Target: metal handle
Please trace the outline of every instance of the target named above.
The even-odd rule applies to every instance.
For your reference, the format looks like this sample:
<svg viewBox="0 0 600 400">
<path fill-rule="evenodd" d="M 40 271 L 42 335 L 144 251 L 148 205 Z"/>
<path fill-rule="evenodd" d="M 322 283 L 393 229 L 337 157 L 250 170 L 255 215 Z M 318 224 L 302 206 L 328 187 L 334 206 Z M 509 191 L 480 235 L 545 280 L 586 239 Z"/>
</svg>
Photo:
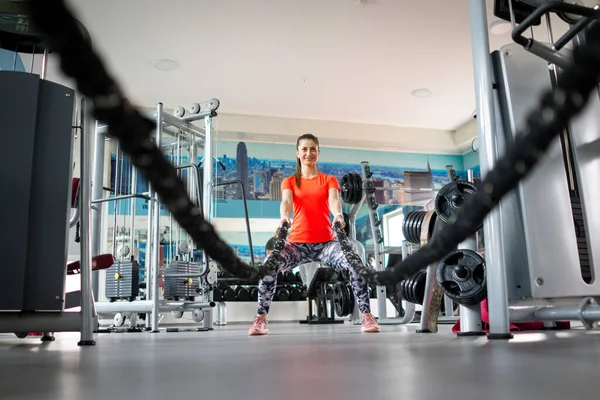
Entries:
<svg viewBox="0 0 600 400">
<path fill-rule="evenodd" d="M 514 30 L 512 34 L 512 38 L 514 42 L 524 47 L 525 49 L 543 59 L 561 68 L 566 68 L 569 63 L 569 59 L 563 55 L 556 53 L 567 43 L 590 23 L 600 16 L 597 8 L 592 8 L 556 1 L 552 1 L 544 4 L 539 7 L 519 24 Z M 538 42 L 531 38 L 524 37 L 523 33 L 532 26 L 545 14 L 550 12 L 575 14 L 584 18 L 571 27 L 569 31 L 562 36 L 551 48 Z"/>
</svg>

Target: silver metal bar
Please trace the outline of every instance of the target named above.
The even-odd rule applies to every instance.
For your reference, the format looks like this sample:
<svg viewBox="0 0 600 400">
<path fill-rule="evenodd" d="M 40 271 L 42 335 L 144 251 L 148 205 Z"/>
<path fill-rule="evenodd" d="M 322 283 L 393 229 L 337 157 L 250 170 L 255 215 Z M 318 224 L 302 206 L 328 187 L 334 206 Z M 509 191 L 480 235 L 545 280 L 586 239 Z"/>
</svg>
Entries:
<svg viewBox="0 0 600 400">
<path fill-rule="evenodd" d="M 80 207 L 81 211 L 80 224 L 80 232 L 81 294 L 81 336 L 80 345 L 91 345 L 95 344 L 93 339 L 94 317 L 92 286 L 92 265 L 91 242 L 91 173 L 90 169 L 91 153 L 90 145 L 92 136 L 94 131 L 94 121 L 91 115 L 90 104 L 86 98 L 82 98 L 82 128 L 80 138 L 80 164 L 81 168 L 80 185 Z"/>
<path fill-rule="evenodd" d="M 477 334 L 484 334 L 483 330 L 480 304 L 472 306 L 467 306 L 459 305 L 460 321 L 460 332 L 463 334 L 468 334 L 472 335 Z M 477 251 L 477 244 L 476 237 L 471 237 L 466 240 L 457 247 L 461 249 Z M 469 182 L 474 183 L 473 169 L 469 169 L 467 172 L 467 178 Z"/>
<path fill-rule="evenodd" d="M 82 314 L 79 312 L 69 312 L 55 313 L 50 312 L 46 313 L 0 313 L 0 333 L 27 332 L 79 332 L 82 326 Z"/>
<path fill-rule="evenodd" d="M 380 244 L 377 239 L 378 237 L 377 233 L 380 231 L 376 222 L 377 215 L 376 210 L 369 209 L 369 217 L 371 230 L 373 238 L 373 250 L 375 262 L 375 270 L 380 271 L 384 270 L 384 263 L 382 251 L 383 247 L 381 242 Z M 379 319 L 387 319 L 387 304 L 386 287 L 379 285 L 375 287 L 377 292 L 376 296 L 377 300 L 378 316 Z M 367 181 L 371 179 L 367 176 L 367 170 L 369 167 L 369 162 L 361 162 L 361 167 L 363 179 L 363 193 L 365 193 Z M 366 194 L 366 198 L 368 198 L 369 194 Z M 374 194 L 370 195 L 374 198 Z"/>
<path fill-rule="evenodd" d="M 120 302 L 101 302 L 95 303 L 95 305 L 97 312 L 103 314 L 121 312 L 126 312 L 147 313 L 152 312 L 155 307 L 154 301 L 150 300 L 137 300 L 139 301 L 128 302 L 124 301 Z M 216 303 L 212 302 L 183 302 L 159 301 L 156 307 L 159 312 L 180 311 L 190 311 L 196 309 L 212 309 Z"/>
<path fill-rule="evenodd" d="M 201 131 L 201 129 L 187 121 L 181 119 L 163 112 L 159 113 L 157 112 L 153 112 L 148 115 L 152 118 L 157 122 L 157 126 L 161 124 L 158 124 L 159 119 L 157 115 L 161 115 L 160 120 L 164 123 L 181 130 L 186 133 L 193 133 L 198 136 L 205 137 L 205 133 Z"/>
<path fill-rule="evenodd" d="M 94 151 L 92 165 L 92 205 L 96 201 L 102 199 L 103 195 L 104 163 L 105 165 L 105 146 L 106 136 L 98 131 L 98 123 L 96 120 L 94 132 Z M 102 208 L 92 207 L 91 236 L 91 252 L 92 256 L 100 255 L 102 239 Z M 99 275 L 97 272 L 92 274 L 92 284 L 94 296 L 97 300 L 99 297 Z"/>
<path fill-rule="evenodd" d="M 212 118 L 209 116 L 204 118 L 205 141 L 206 139 L 204 150 L 204 160 L 211 160 L 203 163 L 203 188 L 202 192 L 203 198 L 203 213 L 206 220 L 212 223 L 212 202 L 213 167 L 213 145 Z M 211 309 L 205 315 L 203 322 L 203 327 L 211 329 L 213 328 L 213 314 Z M 205 251 L 203 253 L 203 262 L 205 270 L 209 271 L 209 259 Z M 210 301 L 212 299 L 212 291 L 208 296 Z"/>
<path fill-rule="evenodd" d="M 44 50 L 42 61 L 42 67 L 40 77 L 43 80 L 47 79 L 46 78 L 47 69 L 48 51 L 46 47 Z"/>
<path fill-rule="evenodd" d="M 179 119 L 189 122 L 200 120 L 202 120 L 206 117 L 208 117 L 212 116 L 212 111 L 202 111 L 201 113 L 185 116 Z"/>
<path fill-rule="evenodd" d="M 177 147 L 177 143 L 175 142 L 173 143 L 167 144 L 163 144 L 162 143 L 161 148 L 163 151 L 176 148 Z M 199 147 L 203 148 L 205 144 L 205 139 L 196 137 L 193 143 L 197 146 L 201 146 Z M 189 140 L 184 140 L 184 143 L 191 143 L 191 141 Z M 184 139 L 188 139 L 185 137 L 184 135 Z"/>
<path fill-rule="evenodd" d="M 96 204 L 110 202 L 115 202 L 121 200 L 135 198 L 141 198 L 147 200 L 152 200 L 150 193 L 149 191 L 148 193 L 144 193 L 134 194 L 115 196 L 107 198 L 100 199 L 94 200 L 93 199 L 92 204 Z"/>
<path fill-rule="evenodd" d="M 217 315 L 214 324 L 218 326 L 226 326 L 227 324 L 227 304 L 224 302 L 218 302 L 217 305 Z"/>
<path fill-rule="evenodd" d="M 145 251 L 145 273 L 146 293 L 146 297 L 149 301 L 153 299 L 152 274 L 154 261 L 153 260 L 153 246 L 152 242 L 153 234 L 153 204 L 149 198 L 148 203 L 147 220 L 146 248 Z M 146 313 L 146 328 L 151 328 L 151 315 Z M 151 185 L 149 185 L 150 197 L 151 198 L 155 195 Z"/>
<path fill-rule="evenodd" d="M 113 233 L 112 237 L 113 241 L 113 255 L 116 259 L 117 255 L 117 223 L 118 205 L 118 201 L 120 198 L 120 163 L 119 165 L 120 157 L 120 146 L 118 141 L 116 141 L 115 154 L 115 169 L 114 188 L 115 198 L 113 218 Z"/>
<path fill-rule="evenodd" d="M 570 306 L 553 306 L 534 308 L 536 307 L 519 307 L 510 309 L 510 319 L 512 323 L 527 322 L 552 321 L 580 321 L 582 317 L 587 321 L 600 321 L 600 306 L 596 305 L 589 305 L 583 308 L 577 305 Z"/>
<path fill-rule="evenodd" d="M 77 204 L 77 206 L 74 213 L 71 217 L 69 221 L 69 225 L 71 229 L 72 228 L 79 222 L 80 210 L 79 206 Z"/>
<path fill-rule="evenodd" d="M 136 204 L 137 198 L 131 198 L 130 211 L 131 215 L 130 216 L 130 241 L 131 239 L 130 245 L 131 255 L 135 257 L 135 230 L 136 208 Z M 135 166 L 131 163 L 131 194 L 137 194 L 137 170 Z"/>
<path fill-rule="evenodd" d="M 492 169 L 496 160 L 496 144 L 494 136 L 495 120 L 494 108 L 493 77 L 490 53 L 487 20 L 486 4 L 485 0 L 469 0 L 471 36 L 477 110 L 478 137 L 481 147 L 479 151 L 481 174 L 483 178 L 488 171 Z M 501 216 L 499 207 L 495 207 L 484 221 L 484 234 L 488 280 L 488 301 L 490 320 L 490 337 L 513 337 L 509 330 L 508 306 L 506 272 L 503 253 Z"/>
<path fill-rule="evenodd" d="M 161 277 L 176 277 L 193 278 L 202 277 L 207 275 L 209 271 L 210 270 L 205 270 L 204 272 L 188 274 L 182 273 L 177 273 L 161 274 Z"/>
<path fill-rule="evenodd" d="M 181 163 L 181 136 L 179 133 L 177 136 L 176 160 L 175 166 L 179 166 Z M 181 228 L 179 224 L 176 224 L 177 226 L 176 244 L 175 249 L 175 254 L 179 255 L 179 247 L 181 240 Z M 183 175 L 178 168 L 177 171 L 177 175 L 180 179 Z M 171 226 L 171 239 L 173 236 L 173 230 Z M 171 251 L 168 252 L 171 254 Z"/>
<path fill-rule="evenodd" d="M 151 317 L 152 321 L 152 332 L 158 332 L 158 328 L 159 310 L 158 306 L 160 293 L 159 292 L 158 278 L 159 274 L 160 248 L 160 229 L 161 203 L 158 194 L 155 194 L 154 209 L 154 230 L 153 235 L 154 242 L 152 256 L 153 256 L 152 275 L 152 297 L 153 305 Z M 159 149 L 162 137 L 162 130 L 163 124 L 159 122 L 164 120 L 163 105 L 162 103 L 157 103 L 157 122 L 158 120 L 156 131 L 156 143 Z"/>
</svg>

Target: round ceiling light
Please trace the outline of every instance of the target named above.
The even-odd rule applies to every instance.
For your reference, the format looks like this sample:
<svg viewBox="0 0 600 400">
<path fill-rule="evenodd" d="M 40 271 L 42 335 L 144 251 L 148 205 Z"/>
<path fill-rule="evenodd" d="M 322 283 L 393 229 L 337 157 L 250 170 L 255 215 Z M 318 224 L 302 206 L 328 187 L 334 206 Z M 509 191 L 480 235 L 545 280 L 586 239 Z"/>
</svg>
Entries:
<svg viewBox="0 0 600 400">
<path fill-rule="evenodd" d="M 422 89 L 417 89 L 412 91 L 411 95 L 417 98 L 426 98 L 432 95 L 430 90 L 425 88 L 420 88 Z"/>
<path fill-rule="evenodd" d="M 512 28 L 511 23 L 507 22 L 508 21 L 497 20 L 490 24 L 490 32 L 495 35 L 503 35 L 508 33 L 511 32 Z"/>
<path fill-rule="evenodd" d="M 155 60 L 153 64 L 155 68 L 161 71 L 172 71 L 176 69 L 177 65 L 176 61 L 169 59 L 157 59 L 159 60 Z"/>
</svg>

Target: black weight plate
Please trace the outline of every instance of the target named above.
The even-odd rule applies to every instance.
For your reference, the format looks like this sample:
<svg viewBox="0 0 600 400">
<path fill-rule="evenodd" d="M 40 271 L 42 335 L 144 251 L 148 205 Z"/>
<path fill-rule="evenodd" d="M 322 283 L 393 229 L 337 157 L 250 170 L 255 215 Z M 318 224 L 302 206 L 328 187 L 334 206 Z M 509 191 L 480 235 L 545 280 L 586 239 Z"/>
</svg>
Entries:
<svg viewBox="0 0 600 400">
<path fill-rule="evenodd" d="M 476 252 L 471 250 L 459 250 L 449 255 L 439 262 L 436 272 L 436 278 L 443 292 L 452 300 L 456 303 L 467 306 L 478 304 L 487 296 L 487 273 L 483 257 Z M 462 270 L 463 276 L 459 275 L 459 265 L 465 268 Z"/>
<path fill-rule="evenodd" d="M 333 285 L 332 290 L 332 294 L 334 305 L 334 310 L 337 316 L 339 317 L 343 317 L 343 301 L 344 303 L 343 295 L 340 282 Z"/>
<path fill-rule="evenodd" d="M 420 216 L 420 212 L 418 211 L 417 211 L 411 221 L 410 230 L 413 237 L 414 242 L 412 243 L 419 244 L 420 242 L 420 238 L 418 226 Z"/>
<path fill-rule="evenodd" d="M 349 203 L 349 196 L 348 198 L 349 190 L 349 175 L 347 174 L 342 177 L 341 182 L 341 197 L 344 203 Z"/>
<path fill-rule="evenodd" d="M 345 296 L 345 300 L 346 298 L 345 305 L 345 311 L 344 315 L 349 315 L 351 312 L 352 311 L 351 306 L 351 293 L 348 286 L 345 284 L 343 285 Z"/>
<path fill-rule="evenodd" d="M 359 175 L 355 173 L 351 173 L 352 181 L 352 204 L 358 204 L 358 203 L 362 197 L 362 188 Z"/>
<path fill-rule="evenodd" d="M 349 305 L 349 310 L 348 314 L 350 314 L 353 312 L 355 305 L 355 299 L 354 294 L 350 285 L 345 286 L 347 287 L 349 295 L 349 300 L 350 298 Z"/>
<path fill-rule="evenodd" d="M 435 201 L 435 210 L 437 215 L 444 223 L 448 223 L 452 222 L 454 216 L 458 210 L 464 203 L 467 198 L 477 192 L 477 187 L 473 184 L 467 181 L 461 180 L 451 182 L 442 187 L 436 196 Z"/>
<path fill-rule="evenodd" d="M 403 292 L 407 301 L 411 303 L 414 303 L 411 293 L 409 289 L 411 285 L 412 279 L 410 278 L 408 278 L 403 281 Z"/>
<path fill-rule="evenodd" d="M 411 229 L 412 222 L 415 217 L 415 213 L 413 212 L 409 212 L 404 221 L 403 226 L 403 233 L 406 240 L 411 243 L 414 243 L 414 236 Z"/>
<path fill-rule="evenodd" d="M 424 301 L 425 292 L 426 284 L 426 276 L 427 276 L 426 272 L 422 271 L 421 271 L 415 280 L 414 290 L 417 303 L 422 305 Z"/>
<path fill-rule="evenodd" d="M 411 278 L 411 283 L 409 289 L 412 299 L 415 304 L 419 304 L 419 298 L 418 293 L 416 290 L 416 288 L 418 284 L 418 273 Z"/>
</svg>

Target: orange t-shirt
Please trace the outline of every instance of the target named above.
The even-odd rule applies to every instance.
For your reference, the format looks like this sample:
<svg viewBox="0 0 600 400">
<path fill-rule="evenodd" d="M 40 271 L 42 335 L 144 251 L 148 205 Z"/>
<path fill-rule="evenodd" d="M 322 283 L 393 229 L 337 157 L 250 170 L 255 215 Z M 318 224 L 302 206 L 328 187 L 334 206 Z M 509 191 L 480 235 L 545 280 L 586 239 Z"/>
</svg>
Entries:
<svg viewBox="0 0 600 400">
<path fill-rule="evenodd" d="M 311 179 L 301 178 L 301 187 L 297 188 L 295 175 L 284 179 L 281 186 L 282 190 L 289 189 L 293 191 L 293 220 L 288 239 L 288 241 L 295 243 L 319 243 L 334 240 L 334 236 L 331 225 L 329 202 L 329 189 L 334 188 L 340 191 L 340 187 L 337 179 L 333 176 L 321 173 Z"/>
</svg>

